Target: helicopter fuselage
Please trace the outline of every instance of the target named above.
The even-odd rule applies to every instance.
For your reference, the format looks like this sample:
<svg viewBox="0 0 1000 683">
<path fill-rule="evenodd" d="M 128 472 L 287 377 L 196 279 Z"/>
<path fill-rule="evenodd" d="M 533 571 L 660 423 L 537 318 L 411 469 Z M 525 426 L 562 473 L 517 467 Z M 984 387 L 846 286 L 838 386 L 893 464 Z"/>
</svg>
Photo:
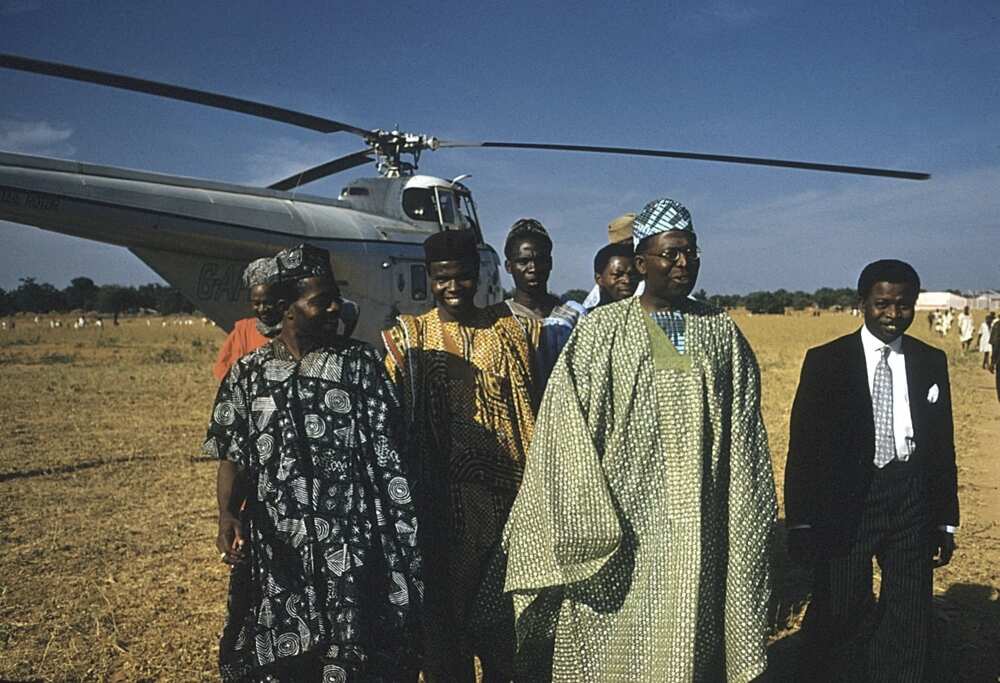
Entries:
<svg viewBox="0 0 1000 683">
<path fill-rule="evenodd" d="M 443 229 L 475 229 L 480 243 L 481 267 L 477 303 L 484 306 L 502 300 L 497 253 L 482 241 L 470 192 L 459 183 L 428 176 L 362 178 L 347 185 L 337 199 L 24 155 L 0 153 L 0 219 L 128 248 L 222 328 L 229 329 L 235 320 L 251 315 L 241 274 L 248 261 L 303 241 L 330 250 L 334 272 L 344 294 L 358 302 L 362 315 L 354 336 L 377 344 L 379 331 L 399 313 L 422 313 L 433 305 L 421 245 L 428 235 Z"/>
</svg>

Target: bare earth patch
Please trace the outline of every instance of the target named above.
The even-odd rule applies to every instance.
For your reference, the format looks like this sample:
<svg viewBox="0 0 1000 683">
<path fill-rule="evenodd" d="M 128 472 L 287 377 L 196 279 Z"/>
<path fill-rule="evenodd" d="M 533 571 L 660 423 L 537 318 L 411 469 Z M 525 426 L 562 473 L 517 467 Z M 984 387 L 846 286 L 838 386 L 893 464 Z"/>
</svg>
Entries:
<svg viewBox="0 0 1000 683">
<path fill-rule="evenodd" d="M 222 335 L 217 328 L 125 320 L 120 327 L 78 330 L 36 326 L 23 317 L 14 331 L 0 331 L 0 373 L 4 394 L 0 414 L 0 679 L 60 681 L 216 681 L 217 638 L 224 618 L 227 571 L 215 554 L 214 464 L 196 458 L 216 387 L 209 371 Z M 955 560 L 934 575 L 939 649 L 951 653 L 948 674 L 961 681 L 996 681 L 1000 672 L 1000 601 L 1000 465 L 997 461 L 1000 423 L 992 376 L 981 370 L 979 354 L 960 355 L 957 338 L 931 337 L 919 317 L 911 332 L 948 351 L 951 362 L 963 520 Z M 758 355 L 764 380 L 764 409 L 780 492 L 790 409 L 805 349 L 856 328 L 860 321 L 845 314 L 762 316 L 735 315 Z M 785 561 L 780 528 L 776 536 L 773 668 L 771 680 L 783 680 L 797 653 L 794 635 L 807 600 L 807 574 Z"/>
</svg>

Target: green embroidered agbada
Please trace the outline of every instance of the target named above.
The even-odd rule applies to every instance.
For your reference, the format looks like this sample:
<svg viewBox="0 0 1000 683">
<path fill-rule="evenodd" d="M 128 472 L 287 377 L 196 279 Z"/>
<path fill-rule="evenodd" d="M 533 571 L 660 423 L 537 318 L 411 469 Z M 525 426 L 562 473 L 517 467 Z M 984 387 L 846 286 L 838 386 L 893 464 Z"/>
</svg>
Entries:
<svg viewBox="0 0 1000 683">
<path fill-rule="evenodd" d="M 725 311 L 694 301 L 684 311 L 686 351 L 680 355 L 635 298 L 598 308 L 579 323 L 555 365 L 538 415 L 521 488 L 504 533 L 509 557 L 504 589 L 513 592 L 517 619 L 520 680 L 598 681 L 750 681 L 766 668 L 769 539 L 776 508 L 772 468 L 760 407 L 759 367 L 746 340 Z"/>
</svg>

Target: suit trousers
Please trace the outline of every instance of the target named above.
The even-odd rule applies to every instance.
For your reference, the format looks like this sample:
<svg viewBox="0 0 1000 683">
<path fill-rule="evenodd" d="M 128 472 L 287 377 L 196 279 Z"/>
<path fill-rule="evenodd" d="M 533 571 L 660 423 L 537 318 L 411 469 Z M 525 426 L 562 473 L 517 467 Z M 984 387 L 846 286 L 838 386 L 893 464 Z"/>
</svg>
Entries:
<svg viewBox="0 0 1000 683">
<path fill-rule="evenodd" d="M 873 473 L 859 527 L 847 555 L 822 558 L 814 568 L 813 596 L 803 626 L 804 644 L 799 680 L 916 683 L 925 680 L 931 623 L 932 563 L 930 552 L 929 515 L 926 480 L 912 464 L 894 461 Z M 881 572 L 881 584 L 877 604 L 873 594 L 873 558 L 878 561 Z"/>
</svg>

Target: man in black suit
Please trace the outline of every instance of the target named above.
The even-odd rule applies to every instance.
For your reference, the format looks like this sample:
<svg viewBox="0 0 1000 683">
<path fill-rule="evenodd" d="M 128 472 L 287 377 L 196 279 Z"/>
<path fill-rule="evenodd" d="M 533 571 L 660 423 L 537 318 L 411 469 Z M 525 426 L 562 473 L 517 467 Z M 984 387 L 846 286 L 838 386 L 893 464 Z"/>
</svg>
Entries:
<svg viewBox="0 0 1000 683">
<path fill-rule="evenodd" d="M 943 352 L 903 334 L 913 321 L 920 280 L 911 266 L 898 260 L 879 260 L 865 267 L 857 285 L 865 322 L 861 330 L 807 351 L 791 415 L 789 451 L 785 473 L 785 502 L 789 554 L 797 561 L 814 563 L 813 597 L 805 620 L 801 680 L 925 681 L 931 611 L 932 568 L 949 563 L 955 547 L 953 534 L 959 522 L 953 428 L 947 360 Z M 872 612 L 872 557 L 878 559 L 882 577 L 877 609 Z M 861 633 L 873 623 L 870 640 Z"/>
</svg>

